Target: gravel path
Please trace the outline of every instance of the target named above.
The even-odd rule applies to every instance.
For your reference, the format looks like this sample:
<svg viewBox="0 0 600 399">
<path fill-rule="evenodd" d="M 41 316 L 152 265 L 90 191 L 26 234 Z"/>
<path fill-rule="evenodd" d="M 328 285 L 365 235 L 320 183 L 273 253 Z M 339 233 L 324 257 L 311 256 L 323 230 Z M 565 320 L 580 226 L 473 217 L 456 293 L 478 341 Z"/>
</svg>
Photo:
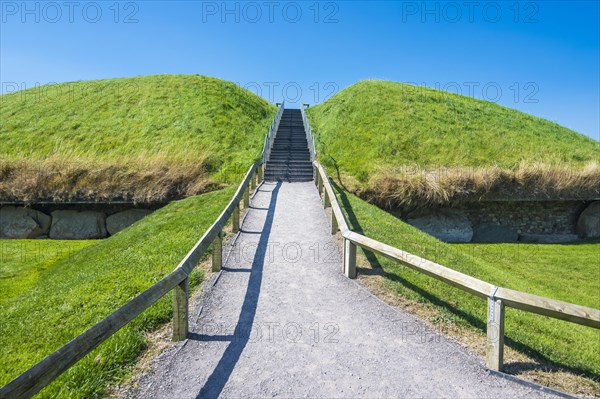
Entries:
<svg viewBox="0 0 600 399">
<path fill-rule="evenodd" d="M 202 300 L 201 314 L 191 316 L 189 339 L 174 346 L 158 358 L 150 371 L 142 378 L 134 396 L 144 398 L 286 397 L 351 398 L 432 397 L 481 398 L 550 397 L 549 393 L 502 378 L 485 370 L 482 361 L 457 344 L 427 328 L 413 316 L 387 306 L 359 285 L 341 275 L 341 256 L 330 233 L 327 219 L 314 184 L 309 183 L 264 183 L 252 201 L 252 205 L 218 282 Z"/>
</svg>

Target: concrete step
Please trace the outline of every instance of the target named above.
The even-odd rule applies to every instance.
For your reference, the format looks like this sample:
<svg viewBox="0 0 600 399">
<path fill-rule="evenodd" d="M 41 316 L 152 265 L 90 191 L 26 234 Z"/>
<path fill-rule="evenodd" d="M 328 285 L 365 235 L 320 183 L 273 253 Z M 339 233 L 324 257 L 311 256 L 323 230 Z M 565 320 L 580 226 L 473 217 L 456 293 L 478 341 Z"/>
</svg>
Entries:
<svg viewBox="0 0 600 399">
<path fill-rule="evenodd" d="M 284 109 L 282 118 L 280 121 L 279 126 L 267 164 L 265 166 L 265 180 L 307 181 L 312 180 L 313 174 L 313 168 L 310 158 L 310 153 L 308 147 L 308 143 L 300 110 L 296 109 Z"/>
<path fill-rule="evenodd" d="M 309 173 L 309 174 L 313 172 L 313 168 L 310 166 L 306 167 L 290 166 L 282 165 L 280 166 L 267 166 L 267 168 L 265 168 L 265 172 L 273 173 L 278 172 L 288 172 L 286 171 L 298 172 Z"/>
<path fill-rule="evenodd" d="M 270 171 L 265 171 L 265 176 L 284 175 L 297 176 L 304 175 L 308 176 L 308 175 L 312 176 L 312 171 L 304 171 L 284 170 L 268 170 Z"/>
<path fill-rule="evenodd" d="M 285 161 L 290 160 L 301 161 L 310 162 L 310 156 L 307 154 L 297 154 L 299 155 L 293 154 L 271 154 L 270 161 Z"/>
<path fill-rule="evenodd" d="M 288 178 L 306 178 L 310 179 L 314 176 L 310 173 L 299 173 L 281 172 L 277 172 L 275 173 L 265 173 L 264 177 L 267 179 Z"/>
<path fill-rule="evenodd" d="M 272 155 L 279 154 L 295 153 L 296 154 L 309 154 L 308 150 L 300 148 L 294 147 L 280 147 L 278 148 L 273 148 L 271 152 Z"/>
<path fill-rule="evenodd" d="M 279 150 L 275 150 L 271 151 L 271 156 L 285 156 L 289 155 L 302 156 L 310 157 L 310 153 L 309 152 L 304 150 L 284 149 L 277 149 Z"/>
<path fill-rule="evenodd" d="M 265 165 L 265 169 L 276 168 L 284 167 L 293 169 L 298 168 L 304 170 L 312 170 L 313 168 L 311 161 L 304 161 L 286 160 L 288 161 L 274 162 L 270 162 Z"/>
<path fill-rule="evenodd" d="M 269 160 L 274 161 L 286 162 L 289 161 L 299 161 L 310 162 L 310 157 L 306 156 L 307 157 L 299 157 L 292 156 L 288 157 L 273 157 Z"/>
<path fill-rule="evenodd" d="M 264 180 L 270 181 L 277 180 L 289 180 L 293 179 L 297 181 L 308 181 L 313 180 L 313 176 L 311 175 L 298 175 L 284 174 L 266 175 L 265 173 Z"/>
<path fill-rule="evenodd" d="M 270 155 L 273 157 L 280 157 L 289 155 L 300 156 L 310 156 L 310 154 L 308 150 L 297 150 L 281 149 L 277 149 L 279 150 L 275 150 L 271 151 Z"/>
<path fill-rule="evenodd" d="M 297 182 L 308 182 L 313 180 L 313 178 L 307 178 L 309 177 L 303 178 L 292 178 L 280 177 L 278 178 L 265 178 L 265 181 L 270 182 L 272 182 L 283 181 L 292 183 Z"/>
<path fill-rule="evenodd" d="M 310 161 L 298 160 L 275 160 L 273 161 L 268 161 L 265 166 L 267 167 L 270 166 L 289 165 L 293 166 L 312 167 L 312 162 Z"/>
<path fill-rule="evenodd" d="M 271 150 L 286 150 L 290 149 L 297 150 L 303 150 L 308 151 L 307 146 L 305 145 L 286 143 L 279 143 L 281 144 L 274 145 Z"/>
<path fill-rule="evenodd" d="M 289 161 L 301 161 L 310 162 L 310 155 L 306 154 L 299 154 L 287 153 L 285 154 L 271 154 L 269 161 L 274 161 L 278 162 L 291 160 Z"/>
</svg>

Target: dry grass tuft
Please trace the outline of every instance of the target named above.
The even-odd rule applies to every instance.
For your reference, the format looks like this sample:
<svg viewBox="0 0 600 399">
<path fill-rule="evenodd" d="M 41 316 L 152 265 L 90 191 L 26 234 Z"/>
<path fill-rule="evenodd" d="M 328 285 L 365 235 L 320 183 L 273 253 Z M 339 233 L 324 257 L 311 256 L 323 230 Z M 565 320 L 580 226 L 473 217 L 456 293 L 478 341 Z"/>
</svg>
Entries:
<svg viewBox="0 0 600 399">
<path fill-rule="evenodd" d="M 56 202 L 85 201 L 95 202 L 130 201 L 137 203 L 158 203 L 200 194 L 217 189 L 221 186 L 209 178 L 209 167 L 207 159 L 201 158 L 193 161 L 185 160 L 168 160 L 160 157 L 148 158 L 139 158 L 128 162 L 110 161 L 97 162 L 84 159 L 74 159 L 67 161 L 63 158 L 54 157 L 43 160 L 0 160 L 0 200 L 6 202 L 23 202 L 30 203 L 48 201 Z"/>
<path fill-rule="evenodd" d="M 382 169 L 369 179 L 366 188 L 361 189 L 358 194 L 369 201 L 387 209 L 400 208 L 414 208 L 432 206 L 448 205 L 468 200 L 495 199 L 520 199 L 524 200 L 557 199 L 590 199 L 600 196 L 600 165 L 596 162 L 591 162 L 582 168 L 561 165 L 551 166 L 539 163 L 529 165 L 524 163 L 515 169 L 502 169 L 497 167 L 483 168 L 439 168 L 434 170 L 415 167 L 390 168 Z"/>
</svg>

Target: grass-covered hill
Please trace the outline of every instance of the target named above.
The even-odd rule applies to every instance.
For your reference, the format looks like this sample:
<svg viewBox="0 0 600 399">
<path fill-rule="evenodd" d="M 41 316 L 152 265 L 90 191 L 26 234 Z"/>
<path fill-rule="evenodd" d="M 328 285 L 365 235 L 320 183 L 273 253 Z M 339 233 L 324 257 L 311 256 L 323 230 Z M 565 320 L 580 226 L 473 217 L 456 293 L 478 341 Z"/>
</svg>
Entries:
<svg viewBox="0 0 600 399">
<path fill-rule="evenodd" d="M 339 173 L 345 186 L 366 194 L 373 200 L 392 205 L 413 200 L 437 202 L 447 202 L 457 197 L 486 194 L 492 192 L 528 196 L 528 189 L 535 188 L 536 195 L 564 195 L 566 191 L 598 186 L 599 179 L 600 143 L 552 122 L 492 103 L 441 91 L 386 81 L 369 80 L 352 85 L 325 102 L 309 109 L 309 115 L 321 160 L 335 174 Z M 551 192 L 560 188 L 560 193 Z"/>
<path fill-rule="evenodd" d="M 235 189 L 231 187 L 173 202 L 106 240 L 86 241 L 26 240 L 0 240 L 2 259 L 0 272 L 0 387 L 4 385 L 151 286 L 173 270 L 222 211 L 233 195 Z M 131 372 L 131 367 L 149 342 L 148 334 L 172 318 L 172 295 L 168 294 L 71 368 L 41 392 L 38 398 L 97 398 L 106 396 L 105 388 L 120 381 Z M 191 285 L 196 286 L 205 278 L 201 268 L 196 268 L 191 275 Z"/>
<path fill-rule="evenodd" d="M 213 78 L 195 75 L 160 75 L 129 78 L 86 81 L 44 86 L 0 96 L 0 198 L 4 200 L 69 199 L 134 199 L 140 201 L 158 201 L 205 192 L 224 182 L 234 181 L 241 177 L 251 162 L 259 157 L 267 128 L 276 112 L 275 106 L 233 83 Z"/>
</svg>

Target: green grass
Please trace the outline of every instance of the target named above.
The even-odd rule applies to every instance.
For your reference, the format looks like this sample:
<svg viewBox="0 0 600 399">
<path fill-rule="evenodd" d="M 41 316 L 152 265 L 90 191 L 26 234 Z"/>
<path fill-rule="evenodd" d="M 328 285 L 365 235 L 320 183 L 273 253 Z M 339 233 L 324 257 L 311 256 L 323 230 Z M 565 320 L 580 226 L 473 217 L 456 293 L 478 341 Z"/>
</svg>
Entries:
<svg viewBox="0 0 600 399">
<path fill-rule="evenodd" d="M 360 82 L 345 89 L 323 103 L 310 108 L 308 112 L 322 163 L 331 170 L 335 165 L 342 175 L 348 175 L 365 184 L 378 170 L 412 165 L 432 169 L 440 167 L 487 167 L 514 168 L 522 164 L 540 161 L 564 165 L 581 166 L 591 161 L 600 161 L 600 143 L 552 122 L 492 103 L 454 94 L 393 82 L 371 80 Z"/>
<path fill-rule="evenodd" d="M 197 240 L 214 221 L 231 198 L 235 189 L 229 188 L 171 203 L 123 231 L 105 240 L 93 242 L 71 242 L 65 247 L 62 242 L 14 241 L 2 241 L 2 248 L 7 250 L 9 261 L 2 266 L 2 276 L 11 278 L 2 282 L 3 286 L 16 284 L 7 296 L 3 290 L 0 306 L 0 386 L 5 384 L 37 362 L 108 315 L 173 270 Z M 43 391 L 40 396 L 50 398 L 82 398 L 101 397 L 106 387 L 124 378 L 146 344 L 145 333 L 170 320 L 172 313 L 172 297 L 167 295 L 73 367 Z M 40 246 L 46 250 L 56 250 L 59 255 L 49 257 L 41 262 L 30 262 L 29 254 L 37 254 Z M 198 270 L 191 274 L 191 284 L 196 285 L 204 278 Z M 16 256 L 20 250 L 25 256 Z"/>
<path fill-rule="evenodd" d="M 97 242 L 93 240 L 82 241 L 70 240 L 0 240 L 0 306 L 11 298 L 26 292 L 39 281 L 41 277 L 61 261 L 70 257 L 80 250 Z"/>
<path fill-rule="evenodd" d="M 528 244 L 524 243 L 510 244 L 506 243 L 498 244 L 448 244 L 482 261 L 485 266 L 485 275 L 496 278 L 504 286 L 514 289 L 598 309 L 600 308 L 600 241 L 596 240 L 572 244 Z"/>
<path fill-rule="evenodd" d="M 403 222 L 399 219 L 351 194 L 338 190 L 339 196 L 348 217 L 351 228 L 375 239 L 496 285 L 524 291 L 594 308 L 600 308 L 600 241 L 574 245 L 537 245 L 533 244 L 453 245 L 444 243 Z M 505 327 L 507 345 L 530 355 L 595 379 L 600 381 L 600 330 L 511 309 L 507 309 Z M 395 294 L 434 308 L 437 315 L 431 320 L 435 323 L 452 323 L 483 334 L 485 330 L 486 308 L 485 301 L 384 258 L 370 253 L 365 253 L 372 266 L 384 268 L 385 283 Z"/>
<path fill-rule="evenodd" d="M 195 75 L 159 75 L 92 81 L 82 81 L 31 89 L 1 96 L 0 123 L 1 150 L 0 157 L 11 159 L 31 158 L 42 159 L 58 155 L 75 156 L 96 160 L 117 160 L 121 162 L 142 157 L 158 157 L 170 159 L 198 159 L 204 152 L 209 151 L 214 170 L 234 163 L 247 167 L 260 153 L 267 127 L 275 114 L 276 108 L 261 98 L 233 83 L 214 78 Z"/>
</svg>

